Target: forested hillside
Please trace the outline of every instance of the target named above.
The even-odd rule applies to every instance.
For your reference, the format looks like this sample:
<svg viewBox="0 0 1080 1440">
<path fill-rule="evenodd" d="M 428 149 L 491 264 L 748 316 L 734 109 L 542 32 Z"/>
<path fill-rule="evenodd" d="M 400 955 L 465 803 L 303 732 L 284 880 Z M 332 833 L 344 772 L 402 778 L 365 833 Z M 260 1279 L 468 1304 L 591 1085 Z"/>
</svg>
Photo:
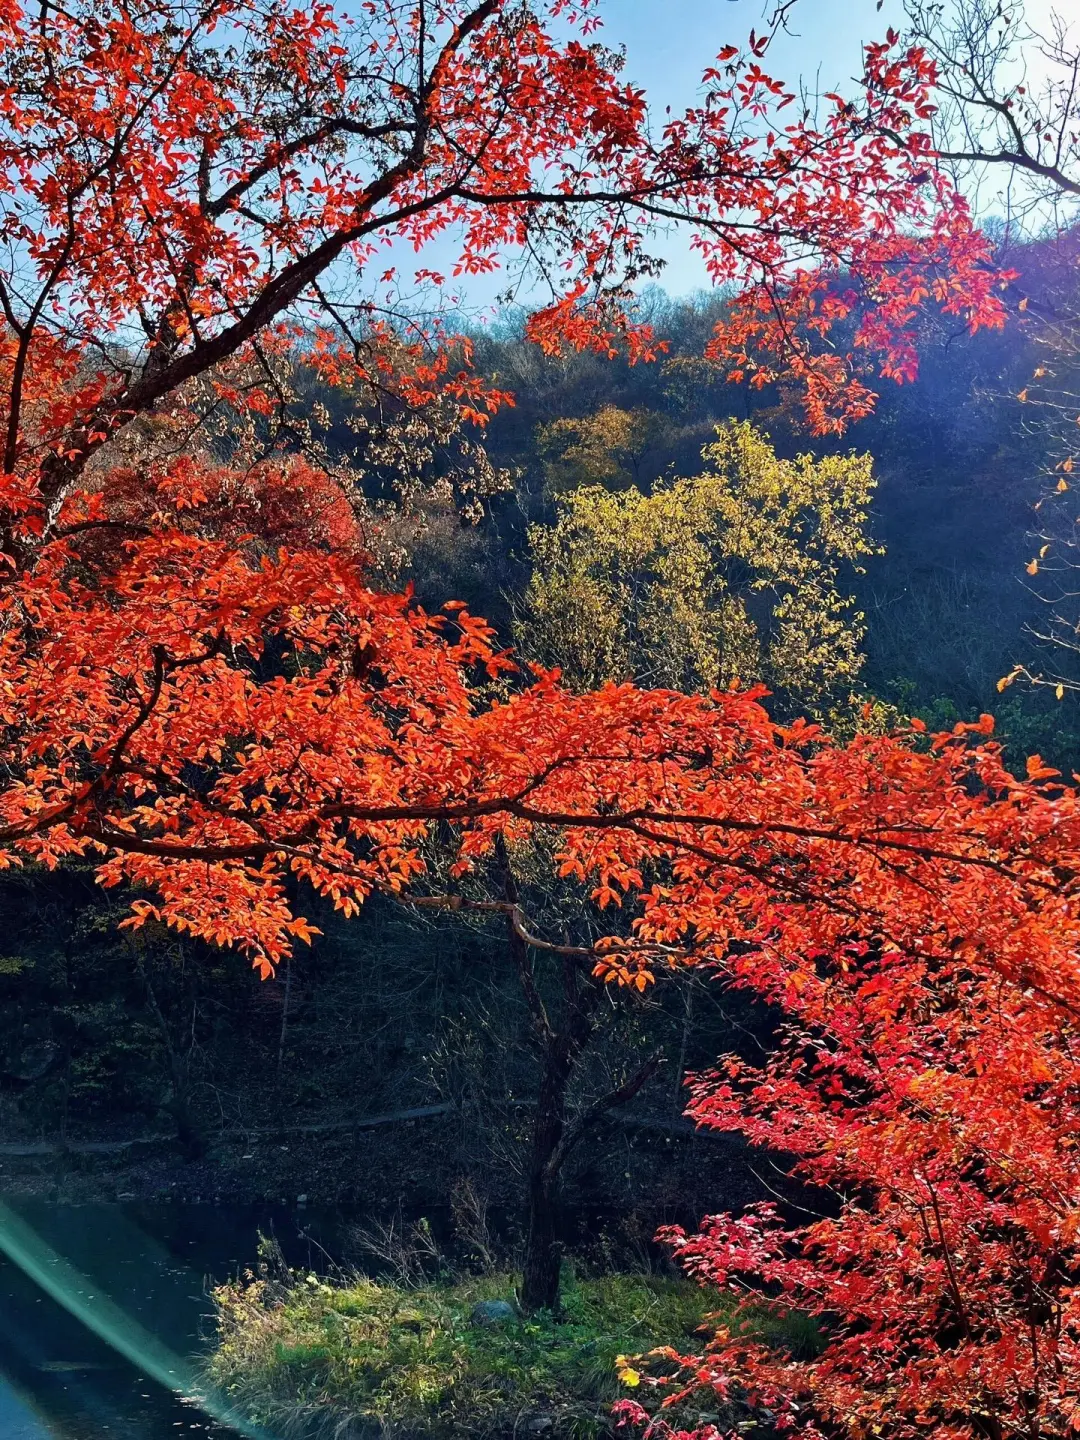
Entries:
<svg viewBox="0 0 1080 1440">
<path fill-rule="evenodd" d="M 492 501 L 490 523 L 451 539 L 435 526 L 416 563 L 420 587 L 464 593 L 486 614 L 503 617 L 527 585 L 532 562 L 526 532 L 529 522 L 551 523 L 563 487 L 592 483 L 617 491 L 703 471 L 701 452 L 725 419 L 750 420 L 783 456 L 869 453 L 875 483 L 865 534 L 883 552 L 847 569 L 845 583 L 866 617 L 865 655 L 859 683 L 867 694 L 944 724 L 992 709 L 1022 747 L 1068 745 L 1073 726 L 1070 707 L 1050 704 L 1052 696 L 1015 692 L 999 698 L 996 682 L 1022 660 L 1037 674 L 1056 673 L 1061 660 L 1035 638 L 1047 629 L 1045 596 L 1055 594 L 1024 573 L 1044 528 L 1045 508 L 1034 508 L 1058 481 L 1046 475 L 1053 441 L 1044 416 L 1018 398 L 1039 362 L 1040 348 L 1020 326 L 969 336 L 963 326 L 929 318 L 920 326 L 920 375 L 908 385 L 882 385 L 875 412 L 838 439 L 809 435 L 794 398 L 776 389 L 725 384 L 719 370 L 700 359 L 703 342 L 724 303 L 716 298 L 673 303 L 657 292 L 642 302 L 646 313 L 671 348 L 653 364 L 634 365 L 589 354 L 552 364 L 517 336 L 521 325 L 508 318 L 477 345 L 480 363 L 515 395 L 515 406 L 492 419 L 489 446 L 494 459 L 514 475 L 513 491 Z M 1006 258 L 1024 277 L 1015 282 L 1021 298 L 1046 283 L 1042 250 L 1036 246 Z"/>
</svg>

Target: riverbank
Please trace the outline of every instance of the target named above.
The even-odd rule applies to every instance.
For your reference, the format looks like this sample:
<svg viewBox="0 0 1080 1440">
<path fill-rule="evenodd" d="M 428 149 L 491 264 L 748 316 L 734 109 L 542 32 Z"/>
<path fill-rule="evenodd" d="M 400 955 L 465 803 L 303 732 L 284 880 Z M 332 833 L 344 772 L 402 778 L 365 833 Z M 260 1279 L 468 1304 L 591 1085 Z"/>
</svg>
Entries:
<svg viewBox="0 0 1080 1440">
<path fill-rule="evenodd" d="M 208 1366 L 211 1380 L 238 1410 L 282 1437 L 341 1436 L 449 1440 L 538 1435 L 554 1440 L 606 1440 L 617 1431 L 611 1407 L 620 1395 L 642 1394 L 632 1357 L 665 1345 L 685 1350 L 700 1342 L 700 1329 L 731 1317 L 732 1299 L 678 1277 L 622 1274 L 566 1281 L 560 1315 L 522 1316 L 513 1304 L 514 1277 L 500 1274 L 408 1288 L 355 1277 L 336 1285 L 310 1275 L 285 1281 L 266 1274 L 217 1289 L 219 1341 Z M 755 1321 L 762 1336 L 791 1349 L 814 1343 L 810 1330 L 762 1313 Z M 693 1423 L 732 1428 L 741 1417 L 735 1412 L 703 1416 L 697 1399 Z"/>
<path fill-rule="evenodd" d="M 174 1136 L 160 1133 L 88 1128 L 61 1136 L 8 1129 L 0 1149 L 0 1196 L 44 1199 L 59 1203 L 154 1202 L 293 1205 L 302 1195 L 310 1205 L 341 1206 L 371 1212 L 390 1212 L 402 1207 L 424 1214 L 446 1206 L 464 1165 L 460 1135 L 471 1121 L 441 1103 L 329 1121 L 322 1116 L 282 1116 L 276 1125 L 268 1114 L 249 1127 L 208 1130 L 203 1151 L 195 1158 L 183 1155 Z M 595 1162 L 573 1174 L 567 1192 L 568 1205 L 638 1215 L 646 1229 L 677 1216 L 693 1223 L 701 1213 L 720 1204 L 734 1208 L 761 1196 L 742 1160 L 744 1147 L 737 1137 L 700 1132 L 681 1118 L 617 1116 L 596 1136 Z M 491 1206 L 511 1210 L 521 1205 L 518 1181 L 504 1166 L 491 1166 L 485 1157 L 476 1170 Z"/>
</svg>

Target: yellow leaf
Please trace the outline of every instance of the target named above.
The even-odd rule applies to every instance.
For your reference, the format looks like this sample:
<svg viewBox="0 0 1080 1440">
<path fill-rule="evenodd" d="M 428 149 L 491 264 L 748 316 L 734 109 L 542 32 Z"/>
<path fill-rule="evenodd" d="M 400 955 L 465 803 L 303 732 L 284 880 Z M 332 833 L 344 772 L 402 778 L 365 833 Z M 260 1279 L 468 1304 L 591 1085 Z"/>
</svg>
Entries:
<svg viewBox="0 0 1080 1440">
<path fill-rule="evenodd" d="M 1020 300 L 1018 308 L 1021 312 L 1025 311 L 1028 307 L 1029 302 L 1027 297 L 1025 297 Z"/>
<path fill-rule="evenodd" d="M 1044 558 L 1049 548 L 1048 544 L 1041 546 L 1039 553 L 1039 559 Z"/>
<path fill-rule="evenodd" d="M 1063 699 L 1064 695 L 1064 685 L 1060 683 L 1056 686 L 1055 693 L 1056 697 L 1059 701 Z"/>
<path fill-rule="evenodd" d="M 1067 474 L 1071 473 L 1074 467 L 1074 461 L 1072 457 L 1068 457 L 1060 468 Z"/>
<path fill-rule="evenodd" d="M 1026 401 L 1028 393 L 1027 389 L 1025 388 L 1017 395 L 1017 399 L 1022 403 Z"/>
<path fill-rule="evenodd" d="M 1063 478 L 1059 479 L 1056 489 L 1057 488 L 1058 493 L 1066 491 L 1069 489 L 1068 482 Z"/>
<path fill-rule="evenodd" d="M 639 1372 L 631 1367 L 626 1367 L 620 1373 L 619 1377 L 624 1384 L 632 1388 L 637 1387 L 640 1383 L 640 1376 Z"/>
<path fill-rule="evenodd" d="M 1035 576 L 1038 572 L 1038 561 L 1034 558 L 1026 567 L 1026 572 L 1030 575 Z"/>
</svg>

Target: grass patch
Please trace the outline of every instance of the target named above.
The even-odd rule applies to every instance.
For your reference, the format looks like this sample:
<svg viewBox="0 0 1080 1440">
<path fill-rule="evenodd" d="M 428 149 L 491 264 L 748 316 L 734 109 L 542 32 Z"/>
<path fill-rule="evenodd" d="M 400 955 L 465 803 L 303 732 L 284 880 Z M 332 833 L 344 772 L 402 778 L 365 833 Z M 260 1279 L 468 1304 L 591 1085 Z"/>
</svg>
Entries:
<svg viewBox="0 0 1080 1440">
<path fill-rule="evenodd" d="M 538 1436 L 545 1440 L 595 1440 L 613 1434 L 609 1406 L 624 1390 L 618 1378 L 616 1359 L 663 1345 L 694 1349 L 696 1332 L 710 1317 L 730 1314 L 733 1300 L 680 1278 L 613 1275 L 567 1283 L 562 1317 L 517 1318 L 489 1328 L 471 1322 L 477 1301 L 510 1297 L 514 1287 L 510 1276 L 493 1276 L 407 1290 L 361 1278 L 332 1286 L 312 1276 L 282 1288 L 262 1279 L 218 1290 L 220 1339 L 210 1361 L 210 1378 L 234 1405 L 277 1435 L 405 1436 L 428 1440 L 455 1440 L 459 1437 Z M 777 1331 L 770 1340 L 796 1348 L 806 1337 Z"/>
<path fill-rule="evenodd" d="M 284 1434 L 398 1434 L 444 1440 L 462 1435 L 492 1436 L 522 1433 L 586 1440 L 609 1433 L 608 1410 L 620 1391 L 615 1358 L 663 1344 L 686 1344 L 721 1298 L 683 1280 L 622 1276 L 570 1282 L 565 1292 L 563 1317 L 516 1318 L 488 1328 L 471 1322 L 472 1307 L 480 1300 L 504 1299 L 514 1292 L 510 1276 L 494 1276 L 407 1290 L 359 1278 L 333 1287 L 312 1277 L 282 1291 L 262 1280 L 219 1289 L 220 1342 L 209 1363 L 213 1382 L 256 1421 Z"/>
</svg>

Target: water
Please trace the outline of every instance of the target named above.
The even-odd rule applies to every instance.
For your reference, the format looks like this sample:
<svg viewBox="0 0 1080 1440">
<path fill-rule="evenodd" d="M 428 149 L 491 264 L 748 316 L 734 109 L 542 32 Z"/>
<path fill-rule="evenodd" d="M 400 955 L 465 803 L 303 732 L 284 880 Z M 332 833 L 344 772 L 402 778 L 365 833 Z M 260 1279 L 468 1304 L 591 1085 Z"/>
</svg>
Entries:
<svg viewBox="0 0 1080 1440">
<path fill-rule="evenodd" d="M 209 1286 L 256 1264 L 259 1230 L 276 1234 L 291 1264 L 322 1270 L 326 1257 L 312 1238 L 317 1235 L 332 1253 L 341 1222 L 340 1216 L 209 1205 L 55 1205 L 33 1202 L 0 1206 L 0 1241 L 6 1253 L 0 1259 L 0 1438 L 10 1440 L 242 1440 L 242 1431 L 211 1415 L 191 1394 L 198 1390 L 197 1363 L 212 1334 Z"/>
</svg>

